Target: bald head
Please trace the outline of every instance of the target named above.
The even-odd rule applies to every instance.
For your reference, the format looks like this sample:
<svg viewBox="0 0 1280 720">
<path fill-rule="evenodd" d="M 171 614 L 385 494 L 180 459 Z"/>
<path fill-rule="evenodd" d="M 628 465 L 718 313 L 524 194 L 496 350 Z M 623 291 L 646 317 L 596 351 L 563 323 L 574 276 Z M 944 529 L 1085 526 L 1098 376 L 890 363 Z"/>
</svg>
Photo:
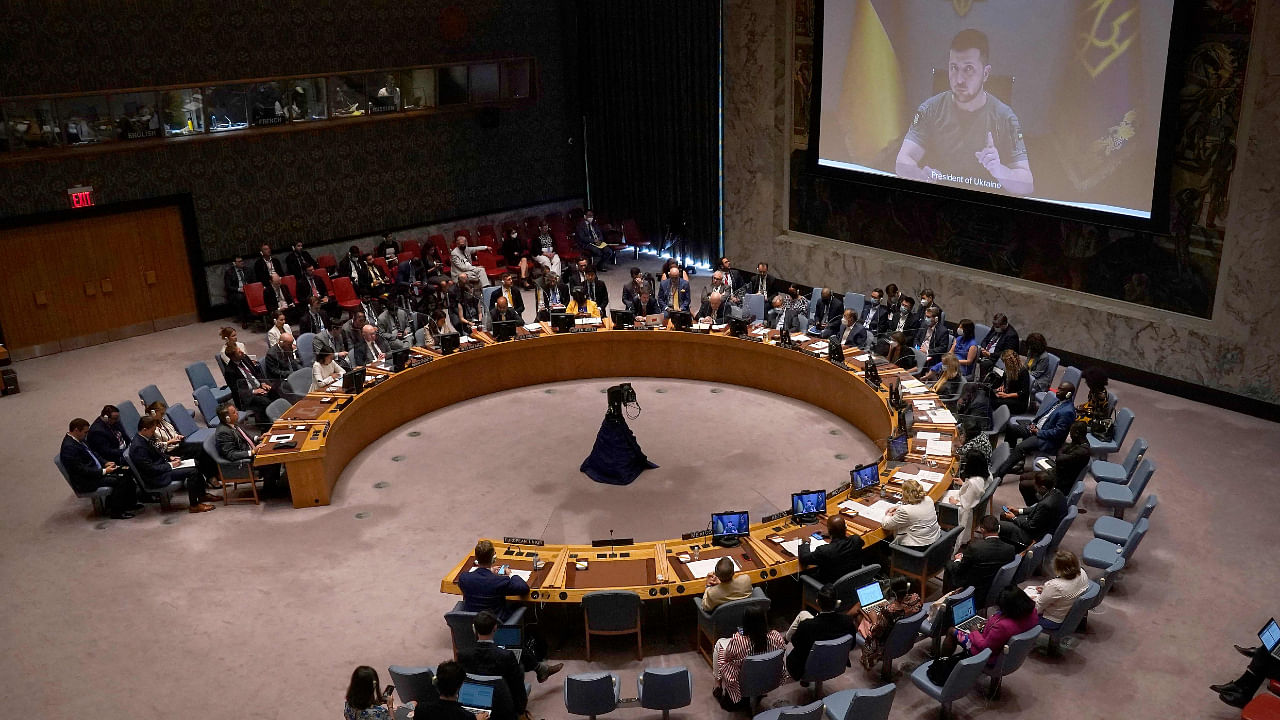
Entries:
<svg viewBox="0 0 1280 720">
<path fill-rule="evenodd" d="M 372 325 L 367 324 L 362 327 L 362 337 L 367 342 L 373 341 L 376 336 L 377 329 Z"/>
<path fill-rule="evenodd" d="M 713 292 L 709 295 L 708 300 L 712 308 L 718 308 L 722 304 L 723 298 L 722 294 L 719 292 Z"/>
<path fill-rule="evenodd" d="M 847 530 L 845 521 L 841 515 L 835 515 L 828 517 L 827 528 L 829 536 L 834 540 L 838 539 L 842 539 L 846 537 Z"/>
<path fill-rule="evenodd" d="M 291 334 L 287 333 L 282 333 L 278 340 L 279 344 L 287 350 L 292 350 L 295 340 Z"/>
</svg>

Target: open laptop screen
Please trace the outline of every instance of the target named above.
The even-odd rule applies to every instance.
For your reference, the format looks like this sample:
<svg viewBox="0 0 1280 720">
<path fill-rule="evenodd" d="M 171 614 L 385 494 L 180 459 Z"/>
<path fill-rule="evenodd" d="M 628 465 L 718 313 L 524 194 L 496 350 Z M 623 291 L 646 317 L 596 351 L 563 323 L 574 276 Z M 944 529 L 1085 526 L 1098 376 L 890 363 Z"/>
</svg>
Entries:
<svg viewBox="0 0 1280 720">
<path fill-rule="evenodd" d="M 879 602 L 884 599 L 881 585 L 877 582 L 865 585 L 857 589 L 857 594 L 858 600 L 861 606 L 866 607 Z"/>
<path fill-rule="evenodd" d="M 466 707 L 488 710 L 492 708 L 494 687 L 472 682 L 464 682 L 459 690 L 458 703 Z"/>
<path fill-rule="evenodd" d="M 958 625 L 972 618 L 976 613 L 975 603 L 974 598 L 970 597 L 953 605 L 953 624 Z"/>
<path fill-rule="evenodd" d="M 1276 619 L 1272 617 L 1269 621 L 1258 634 L 1263 645 L 1268 652 L 1275 653 L 1280 646 L 1280 625 L 1278 625 Z"/>
</svg>

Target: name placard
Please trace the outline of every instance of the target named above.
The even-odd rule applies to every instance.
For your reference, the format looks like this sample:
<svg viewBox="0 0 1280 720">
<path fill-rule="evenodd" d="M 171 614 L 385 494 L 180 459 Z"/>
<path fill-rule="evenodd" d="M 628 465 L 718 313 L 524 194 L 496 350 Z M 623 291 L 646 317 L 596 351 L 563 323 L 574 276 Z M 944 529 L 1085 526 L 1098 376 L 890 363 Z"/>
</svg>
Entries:
<svg viewBox="0 0 1280 720">
<path fill-rule="evenodd" d="M 682 540 L 689 540 L 709 536 L 713 533 L 710 529 L 702 529 L 702 530 L 685 533 L 682 534 Z"/>
<path fill-rule="evenodd" d="M 794 511 L 789 509 L 770 515 L 763 517 L 761 521 L 763 523 L 772 522 L 792 515 Z"/>
<path fill-rule="evenodd" d="M 545 545 L 545 542 L 541 539 L 504 536 L 503 539 L 503 543 L 509 545 L 527 545 L 540 547 Z"/>
</svg>

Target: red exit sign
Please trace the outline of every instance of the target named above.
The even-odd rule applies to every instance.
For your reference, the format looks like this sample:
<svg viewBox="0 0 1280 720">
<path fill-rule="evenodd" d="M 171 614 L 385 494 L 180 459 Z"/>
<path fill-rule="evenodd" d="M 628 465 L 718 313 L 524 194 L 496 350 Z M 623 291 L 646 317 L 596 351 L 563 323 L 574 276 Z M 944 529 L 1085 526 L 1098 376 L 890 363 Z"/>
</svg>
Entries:
<svg viewBox="0 0 1280 720">
<path fill-rule="evenodd" d="M 70 187 L 67 191 L 72 208 L 77 209 L 90 207 L 94 206 L 93 189 L 91 186 Z"/>
</svg>

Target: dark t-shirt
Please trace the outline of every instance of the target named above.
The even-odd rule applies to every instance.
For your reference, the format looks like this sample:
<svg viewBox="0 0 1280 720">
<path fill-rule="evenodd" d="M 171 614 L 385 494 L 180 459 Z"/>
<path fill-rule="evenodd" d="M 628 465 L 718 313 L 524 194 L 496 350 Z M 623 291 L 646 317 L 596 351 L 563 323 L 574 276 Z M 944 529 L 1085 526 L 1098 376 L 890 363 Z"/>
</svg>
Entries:
<svg viewBox="0 0 1280 720">
<path fill-rule="evenodd" d="M 457 701 L 437 699 L 419 703 L 414 713 L 415 720 L 475 720 L 476 715 L 464 709 Z"/>
<path fill-rule="evenodd" d="M 925 149 L 920 166 L 929 166 L 943 175 L 935 180 L 940 183 L 973 189 L 998 190 L 1000 186 L 974 155 L 987 145 L 987 132 L 991 133 L 1002 164 L 1009 166 L 1028 159 L 1019 120 L 1010 107 L 989 93 L 985 104 L 976 111 L 964 111 L 952 100 L 952 93 L 948 90 L 930 98 L 920 104 L 905 137 Z"/>
</svg>

